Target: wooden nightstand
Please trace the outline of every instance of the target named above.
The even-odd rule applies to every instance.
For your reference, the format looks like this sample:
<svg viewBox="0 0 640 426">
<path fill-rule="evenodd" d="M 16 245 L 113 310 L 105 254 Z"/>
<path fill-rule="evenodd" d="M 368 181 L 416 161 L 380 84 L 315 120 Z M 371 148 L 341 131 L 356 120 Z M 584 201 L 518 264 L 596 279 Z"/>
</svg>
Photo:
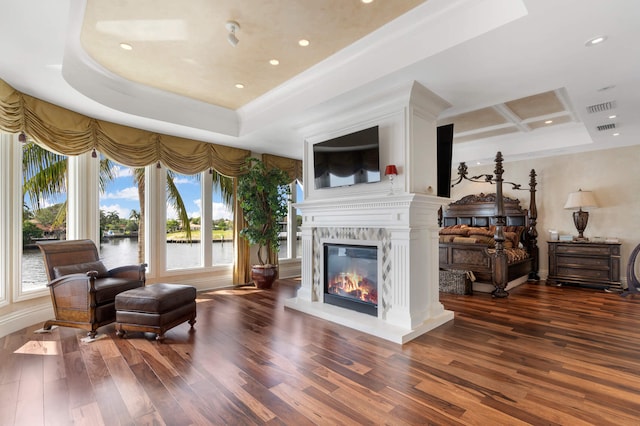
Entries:
<svg viewBox="0 0 640 426">
<path fill-rule="evenodd" d="M 549 274 L 547 280 L 547 284 L 558 284 L 562 283 L 582 285 L 590 287 L 603 288 L 622 289 L 620 278 L 620 243 L 565 242 L 555 241 L 548 241 L 549 263 Z"/>
</svg>

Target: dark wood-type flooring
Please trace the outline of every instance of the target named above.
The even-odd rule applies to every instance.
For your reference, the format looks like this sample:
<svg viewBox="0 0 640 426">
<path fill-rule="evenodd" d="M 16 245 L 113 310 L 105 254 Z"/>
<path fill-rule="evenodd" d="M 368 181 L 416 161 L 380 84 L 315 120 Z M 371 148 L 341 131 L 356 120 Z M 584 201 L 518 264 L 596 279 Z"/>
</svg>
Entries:
<svg viewBox="0 0 640 426">
<path fill-rule="evenodd" d="M 296 280 L 283 280 L 271 292 L 247 288 L 199 293 L 196 329 L 190 334 L 187 323 L 170 330 L 163 345 L 140 333 L 131 333 L 127 339 L 116 338 L 113 324 L 98 330 L 107 337 L 92 343 L 81 343 L 84 331 L 59 327 L 49 334 L 34 334 L 40 323 L 0 339 L 0 425 L 137 424 L 217 424 L 224 425 L 263 424 L 307 425 L 366 424 L 414 425 L 418 424 L 533 425 L 609 425 L 640 424 L 640 298 L 626 298 L 596 290 L 526 284 L 512 291 L 508 299 L 493 299 L 487 295 L 441 295 L 445 307 L 456 312 L 454 320 L 407 344 L 401 346 L 282 307 L 285 299 L 294 296 Z"/>
</svg>

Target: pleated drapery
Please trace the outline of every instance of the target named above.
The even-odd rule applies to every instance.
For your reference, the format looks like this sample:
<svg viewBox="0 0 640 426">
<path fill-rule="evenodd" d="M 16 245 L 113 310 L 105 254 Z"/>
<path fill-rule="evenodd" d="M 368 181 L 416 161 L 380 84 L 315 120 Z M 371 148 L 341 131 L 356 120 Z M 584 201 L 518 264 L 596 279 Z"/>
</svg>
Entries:
<svg viewBox="0 0 640 426">
<path fill-rule="evenodd" d="M 94 149 L 109 158 L 121 164 L 131 167 L 142 167 L 159 162 L 176 172 L 183 174 L 196 174 L 212 168 L 225 176 L 236 177 L 240 175 L 246 158 L 250 156 L 249 150 L 214 144 L 142 130 L 92 118 L 86 116 L 21 93 L 0 79 L 0 130 L 12 133 L 24 132 L 38 144 L 57 153 L 70 156 L 83 154 Z"/>
<path fill-rule="evenodd" d="M 0 130 L 10 133 L 23 132 L 44 148 L 63 155 L 74 156 L 95 150 L 116 162 L 131 167 L 143 167 L 160 162 L 170 169 L 181 174 L 194 174 L 213 169 L 223 175 L 236 178 L 243 173 L 246 160 L 252 153 L 248 150 L 161 134 L 95 119 L 19 92 L 0 78 Z M 249 245 L 246 240 L 239 238 L 239 231 L 243 228 L 244 218 L 235 194 L 237 184 L 234 180 L 234 242 L 235 249 L 233 279 L 234 284 L 243 284 L 250 281 L 250 264 Z M 263 160 L 268 168 L 277 167 L 288 173 L 293 182 L 296 178 L 302 182 L 302 161 L 264 153 Z M 277 264 L 277 254 L 273 256 Z"/>
</svg>

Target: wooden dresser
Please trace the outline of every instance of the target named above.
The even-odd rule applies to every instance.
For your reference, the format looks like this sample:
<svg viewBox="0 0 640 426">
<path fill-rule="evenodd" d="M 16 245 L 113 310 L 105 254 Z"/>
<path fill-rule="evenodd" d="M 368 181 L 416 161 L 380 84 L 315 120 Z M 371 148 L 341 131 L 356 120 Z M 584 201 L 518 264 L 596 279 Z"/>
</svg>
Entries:
<svg viewBox="0 0 640 426">
<path fill-rule="evenodd" d="M 548 241 L 549 263 L 549 274 L 547 280 L 547 284 L 562 284 L 560 283 L 583 285 L 588 287 L 622 289 L 620 278 L 620 243 L 567 242 Z"/>
</svg>

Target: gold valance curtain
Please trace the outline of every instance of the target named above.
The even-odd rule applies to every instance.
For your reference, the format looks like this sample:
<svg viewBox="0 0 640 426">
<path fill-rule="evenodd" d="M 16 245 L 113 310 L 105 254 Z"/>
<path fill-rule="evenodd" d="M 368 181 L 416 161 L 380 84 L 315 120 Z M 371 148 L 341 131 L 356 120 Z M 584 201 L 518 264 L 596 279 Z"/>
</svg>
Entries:
<svg viewBox="0 0 640 426">
<path fill-rule="evenodd" d="M 66 155 L 79 155 L 95 149 L 116 162 L 131 167 L 143 167 L 159 161 L 175 172 L 183 174 L 195 174 L 211 168 L 226 176 L 235 177 L 241 174 L 242 167 L 246 158 L 250 156 L 250 151 L 246 150 L 151 132 L 91 118 L 86 116 L 21 93 L 0 79 L 0 130 L 12 133 L 24 132 L 41 145 L 52 151 Z"/>
<path fill-rule="evenodd" d="M 273 168 L 278 168 L 284 170 L 288 174 L 291 181 L 298 180 L 303 183 L 303 165 L 302 161 L 284 157 L 268 154 L 262 154 L 262 160 L 265 165 L 268 169 Z"/>
<path fill-rule="evenodd" d="M 21 93 L 0 79 L 0 131 L 11 133 L 24 132 L 40 145 L 51 151 L 70 156 L 79 155 L 95 149 L 116 162 L 131 167 L 143 167 L 160 161 L 170 169 L 181 174 L 195 174 L 213 167 L 218 173 L 231 177 L 237 177 L 242 173 L 246 158 L 250 157 L 251 151 L 151 132 L 91 118 L 86 116 Z M 239 238 L 239 223 L 243 223 L 243 213 L 236 207 L 236 225 L 233 230 L 236 249 L 233 276 L 234 283 L 246 283 L 249 279 L 247 269 L 249 261 L 248 244 Z"/>
</svg>

